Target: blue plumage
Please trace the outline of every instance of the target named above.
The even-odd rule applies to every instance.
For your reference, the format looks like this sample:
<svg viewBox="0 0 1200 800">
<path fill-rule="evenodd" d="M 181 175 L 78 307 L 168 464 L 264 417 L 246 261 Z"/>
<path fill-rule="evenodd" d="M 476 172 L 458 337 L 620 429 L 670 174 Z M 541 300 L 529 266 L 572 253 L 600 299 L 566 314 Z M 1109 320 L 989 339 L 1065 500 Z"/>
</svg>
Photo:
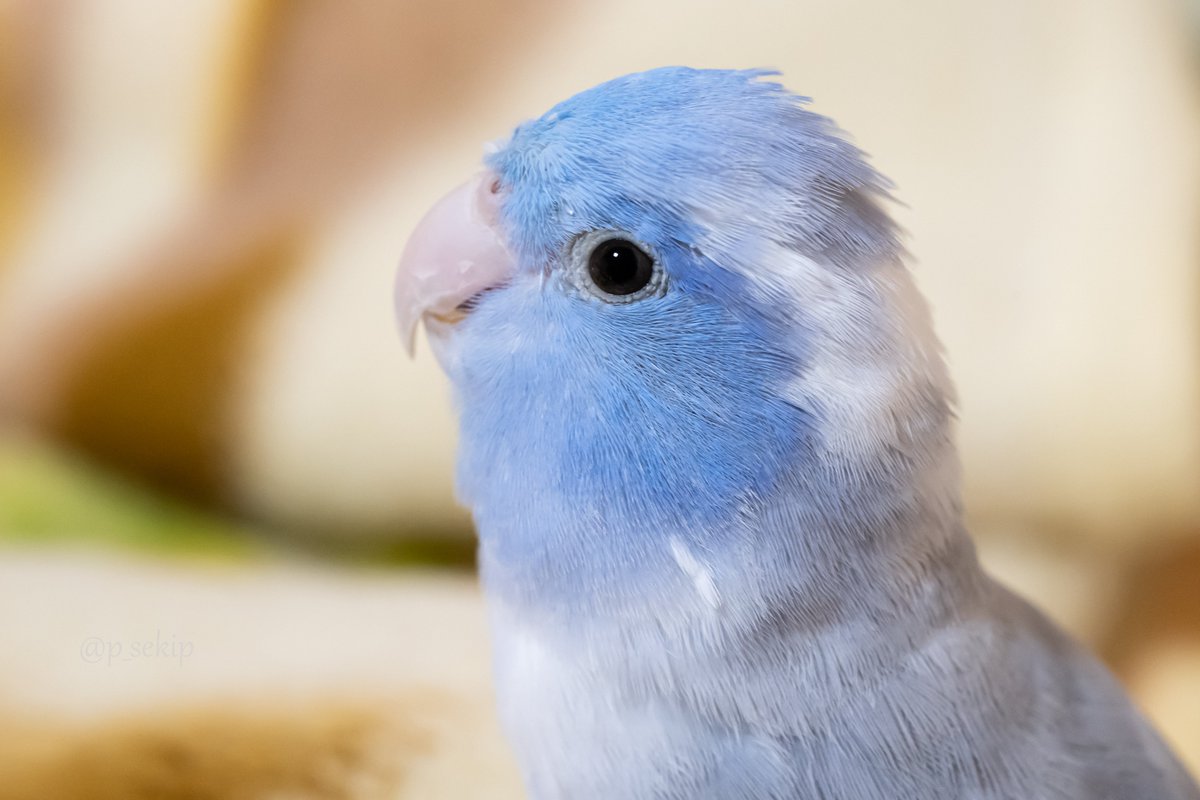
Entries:
<svg viewBox="0 0 1200 800">
<path fill-rule="evenodd" d="M 895 258 L 896 232 L 875 204 L 884 184 L 825 119 L 801 109 L 800 100 L 756 71 L 726 72 L 677 68 L 627 76 L 578 95 L 516 130 L 510 142 L 487 160 L 505 186 L 504 227 L 522 270 L 554 272 L 554 262 L 575 235 L 597 228 L 623 228 L 654 249 L 668 274 L 669 293 L 631 308 L 587 303 L 562 292 L 500 293 L 480 305 L 462 336 L 491 339 L 492 324 L 519 319 L 526 346 L 513 353 L 494 340 L 458 349 L 467 354 L 455 377 L 458 396 L 477 410 L 465 416 L 459 480 L 462 497 L 477 513 L 483 546 L 505 562 L 508 550 L 547 557 L 546 569 L 530 576 L 531 562 L 512 563 L 511 568 L 541 592 L 560 585 L 569 603 L 609 584 L 589 572 L 623 578 L 667 554 L 655 530 L 680 530 L 699 547 L 717 547 L 726 534 L 717 522 L 757 495 L 768 494 L 783 469 L 806 457 L 818 409 L 787 398 L 782 387 L 803 369 L 805 345 L 801 312 L 748 289 L 765 224 L 789 247 L 815 256 L 835 250 L 847 260 L 870 253 Z M 540 530 L 525 537 L 528 496 L 553 493 L 570 519 L 587 510 L 596 523 L 587 529 L 542 516 L 560 535 L 547 539 Z M 707 228 L 700 218 L 721 206 L 735 205 L 740 218 L 744 196 L 764 200 L 756 226 Z M 553 565 L 567 537 L 578 531 L 577 559 Z M 695 243 L 714 230 L 725 238 L 699 250 Z M 515 476 L 516 486 L 495 479 L 497 473 Z M 764 127 L 781 135 L 763 138 Z"/>
<path fill-rule="evenodd" d="M 486 159 L 512 191 L 504 213 L 509 240 L 526 268 L 538 268 L 553 260 L 571 233 L 595 224 L 620 225 L 649 241 L 669 238 L 684 244 L 695 241 L 695 231 L 711 213 L 736 204 L 740 213 L 720 228 L 722 266 L 749 268 L 764 233 L 813 257 L 823 256 L 854 266 L 860 258 L 896 254 L 896 228 L 874 202 L 889 186 L 827 119 L 804 109 L 804 99 L 763 78 L 774 74 L 763 70 L 727 71 L 675 67 L 629 75 L 598 86 L 562 102 L 541 117 L 519 126 L 506 146 Z"/>
<path fill-rule="evenodd" d="M 888 185 L 834 127 L 762 72 L 668 68 L 620 78 L 573 97 L 518 129 L 488 160 L 490 189 L 481 202 L 513 261 L 504 281 L 470 293 L 453 313 L 438 311 L 436 344 L 462 416 L 458 486 L 478 525 L 482 574 L 493 619 L 500 710 L 532 795 L 537 798 L 826 798 L 830 800 L 948 800 L 960 798 L 1196 799 L 1200 794 L 1104 669 L 1042 617 L 982 574 L 962 523 L 952 426 L 954 397 L 925 306 L 906 271 L 896 229 L 882 208 Z"/>
</svg>

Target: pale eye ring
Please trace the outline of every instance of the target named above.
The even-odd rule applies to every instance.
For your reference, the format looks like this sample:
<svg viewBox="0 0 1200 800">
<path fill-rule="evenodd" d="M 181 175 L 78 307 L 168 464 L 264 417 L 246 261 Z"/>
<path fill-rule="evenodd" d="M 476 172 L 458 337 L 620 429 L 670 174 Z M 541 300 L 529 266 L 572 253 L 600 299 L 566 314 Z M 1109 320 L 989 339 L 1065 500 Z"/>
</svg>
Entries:
<svg viewBox="0 0 1200 800">
<path fill-rule="evenodd" d="M 625 304 L 661 294 L 665 284 L 663 270 L 650 248 L 640 243 L 631 235 L 619 230 L 606 229 L 586 232 L 577 238 L 571 249 L 573 282 L 589 294 L 610 303 Z"/>
</svg>

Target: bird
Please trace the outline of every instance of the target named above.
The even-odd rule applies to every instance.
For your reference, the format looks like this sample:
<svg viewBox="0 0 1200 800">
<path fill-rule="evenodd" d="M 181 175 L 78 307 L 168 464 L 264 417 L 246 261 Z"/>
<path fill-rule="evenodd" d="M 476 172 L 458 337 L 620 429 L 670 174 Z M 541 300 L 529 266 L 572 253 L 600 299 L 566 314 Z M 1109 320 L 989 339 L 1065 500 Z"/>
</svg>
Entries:
<svg viewBox="0 0 1200 800">
<path fill-rule="evenodd" d="M 1200 789 L 1108 670 L 1080 644 L 982 569 L 965 523 L 955 436 L 956 398 L 928 306 L 910 273 L 903 235 L 887 211 L 894 189 L 845 133 L 767 71 L 663 67 L 610 80 L 567 99 L 490 146 L 479 173 L 434 205 L 413 231 L 400 258 L 394 301 L 401 332 L 410 348 L 420 323 L 451 385 L 460 428 L 455 489 L 477 526 L 480 579 L 488 606 L 498 715 L 531 798 L 915 800 L 1197 800 Z"/>
</svg>

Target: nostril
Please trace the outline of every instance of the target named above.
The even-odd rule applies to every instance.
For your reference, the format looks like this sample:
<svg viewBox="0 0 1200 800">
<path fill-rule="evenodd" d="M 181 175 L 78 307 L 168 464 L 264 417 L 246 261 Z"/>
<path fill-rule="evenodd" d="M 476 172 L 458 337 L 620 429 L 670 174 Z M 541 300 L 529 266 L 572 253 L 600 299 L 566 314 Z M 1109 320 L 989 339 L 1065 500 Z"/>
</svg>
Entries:
<svg viewBox="0 0 1200 800">
<path fill-rule="evenodd" d="M 499 223 L 499 209 L 501 202 L 501 194 L 503 187 L 501 180 L 497 175 L 489 171 L 481 175 L 481 179 L 477 185 L 476 193 L 476 200 L 478 212 L 484 221 L 493 226 Z"/>
</svg>

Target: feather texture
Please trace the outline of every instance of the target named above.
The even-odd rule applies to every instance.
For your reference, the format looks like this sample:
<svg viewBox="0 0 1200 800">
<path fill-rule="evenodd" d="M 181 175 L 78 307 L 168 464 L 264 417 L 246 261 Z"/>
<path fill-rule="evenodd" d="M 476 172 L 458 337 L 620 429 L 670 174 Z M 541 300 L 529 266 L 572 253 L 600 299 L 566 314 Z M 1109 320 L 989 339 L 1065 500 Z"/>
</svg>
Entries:
<svg viewBox="0 0 1200 800">
<path fill-rule="evenodd" d="M 517 131 L 486 160 L 500 181 L 502 233 L 519 267 L 511 282 L 483 295 L 439 347 L 461 414 L 458 488 L 479 529 L 481 569 L 492 612 L 501 713 L 534 798 L 822 798 L 834 800 L 998 798 L 1195 800 L 1200 793 L 1104 668 L 1033 610 L 982 573 L 962 522 L 951 388 L 925 305 L 905 267 L 898 232 L 882 208 L 889 186 L 834 126 L 762 72 L 667 68 L 617 79 L 571 98 Z M 662 272 L 663 289 L 635 302 L 610 303 L 584 290 L 570 268 L 572 243 L 592 231 L 619 231 L 644 247 Z"/>
</svg>

